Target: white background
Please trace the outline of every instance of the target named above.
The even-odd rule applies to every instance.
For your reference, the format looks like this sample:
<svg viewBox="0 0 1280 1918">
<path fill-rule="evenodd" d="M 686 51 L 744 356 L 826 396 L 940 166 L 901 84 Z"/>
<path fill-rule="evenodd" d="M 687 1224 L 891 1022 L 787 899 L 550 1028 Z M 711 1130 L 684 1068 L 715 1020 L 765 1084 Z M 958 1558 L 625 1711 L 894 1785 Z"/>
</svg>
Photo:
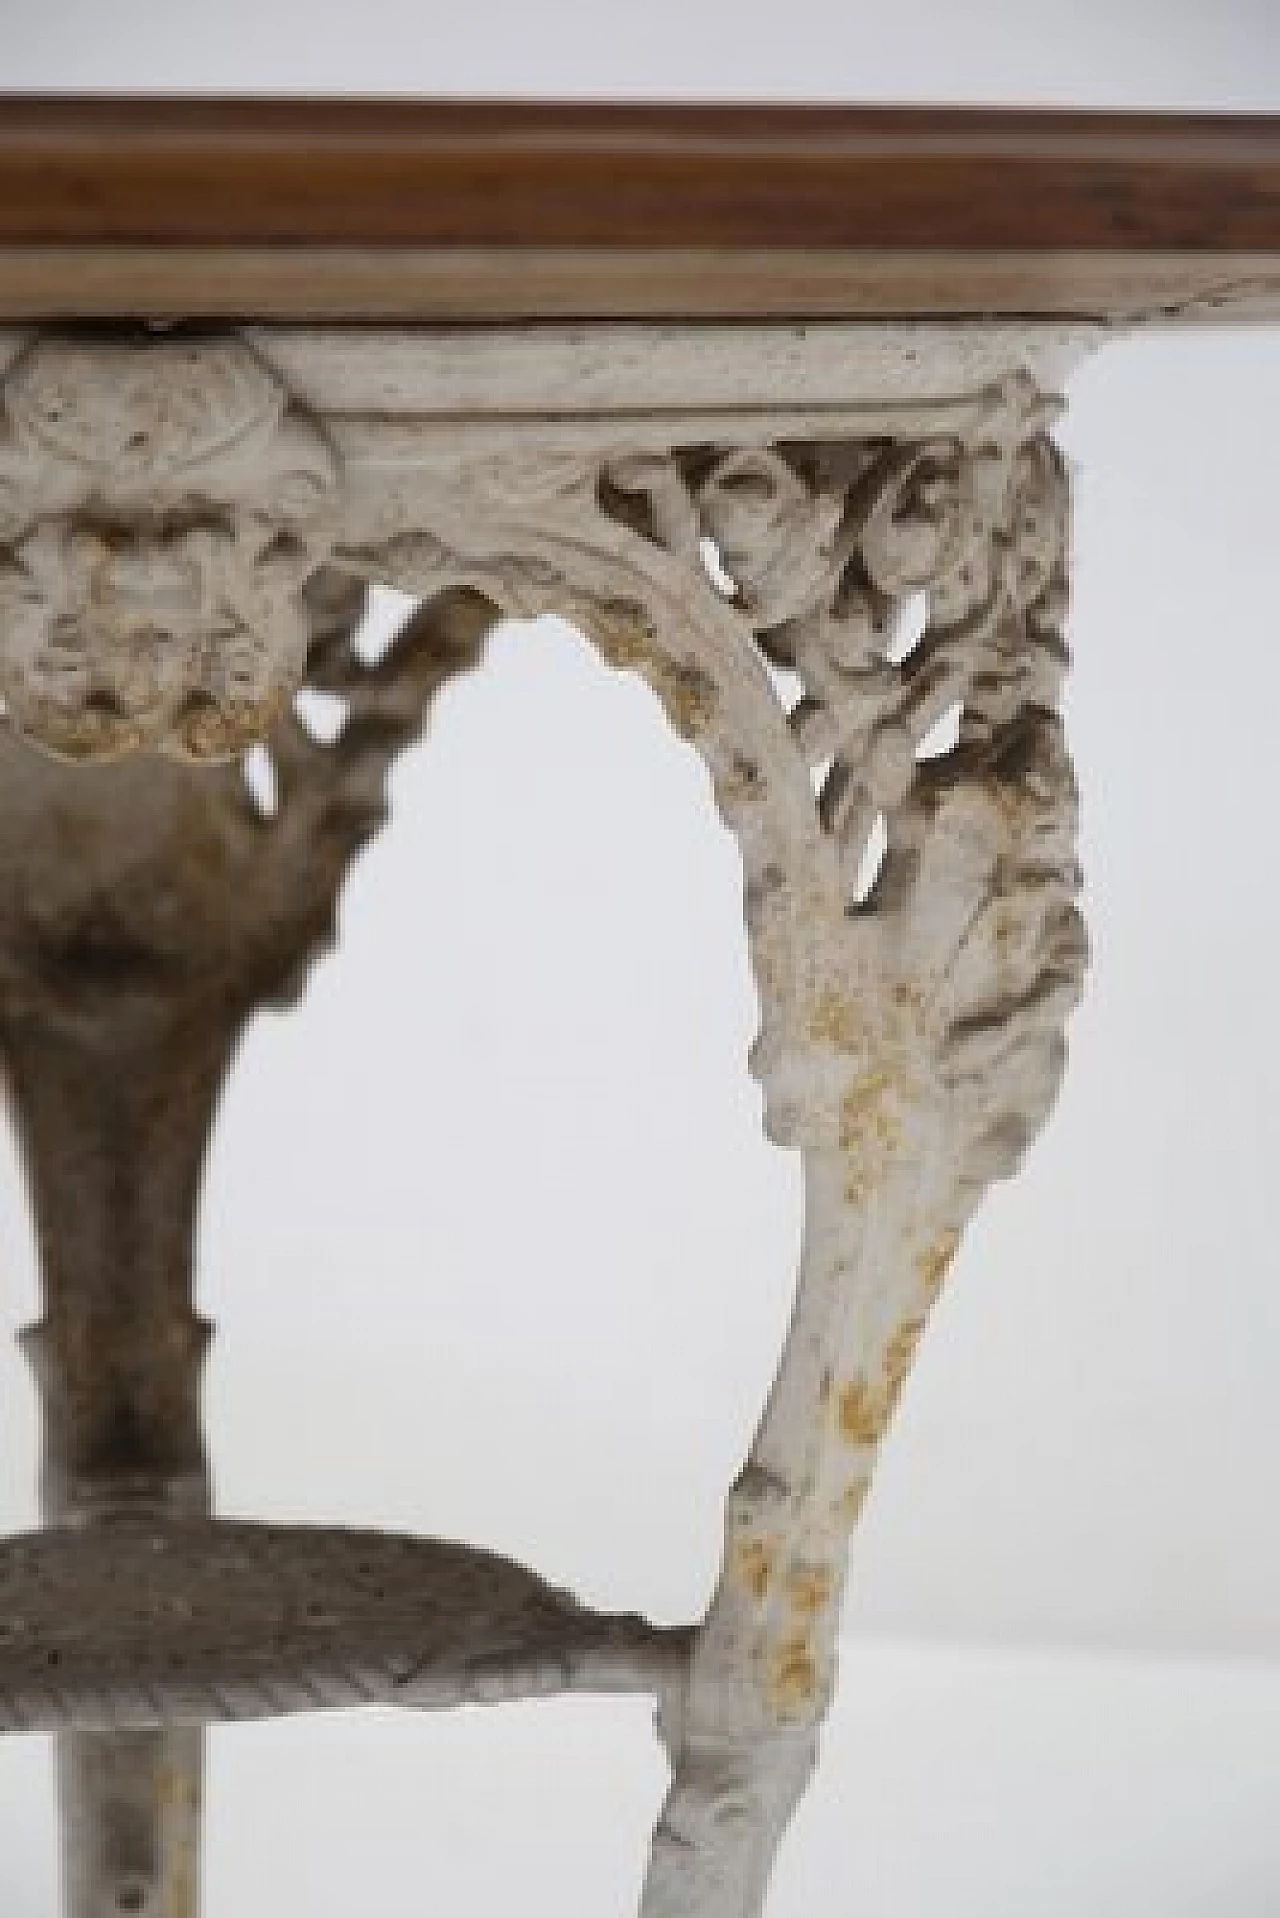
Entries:
<svg viewBox="0 0 1280 1918">
<path fill-rule="evenodd" d="M 1280 1312 L 1274 1208 L 1280 1045 L 1274 986 L 1280 927 L 1273 863 L 1280 638 L 1274 593 L 1280 330 L 1114 343 L 1076 376 L 1063 439 L 1080 467 L 1070 720 L 1081 780 L 1095 966 L 1062 1103 L 1020 1181 L 994 1195 L 969 1237 L 896 1424 L 857 1546 L 844 1675 L 822 1775 L 783 1855 L 772 1912 L 856 1911 L 861 1918 L 1271 1917 L 1280 1907 Z M 756 1016 L 741 942 L 737 856 L 712 815 L 703 775 L 640 686 L 608 674 L 564 627 L 504 629 L 482 674 L 443 696 L 431 738 L 396 774 L 394 821 L 347 891 L 342 948 L 318 972 L 305 1008 L 252 1031 L 224 1108 L 202 1228 L 202 1305 L 220 1324 L 208 1409 L 225 1510 L 355 1520 L 465 1536 L 527 1558 L 593 1599 L 683 1619 L 704 1604 L 719 1548 L 719 1498 L 748 1440 L 786 1318 L 800 1207 L 795 1164 L 764 1144 L 744 1056 Z M 633 95 L 1280 109 L 1280 9 L 1273 2 L 924 5 L 689 1 L 251 6 L 0 0 L 0 86 Z M 471 1911 L 630 1911 L 664 1778 L 641 1705 L 582 1702 L 442 1721 L 353 1718 L 219 1733 L 212 1744 L 208 1914 L 415 1912 L 449 1899 Z M 54 1910 L 52 1793 L 39 1744 L 0 1746 L 0 1911 L 39 1918 Z M 4 1340 L 0 1526 L 33 1519 L 33 1397 Z M 4 1329 L 34 1317 L 37 1293 L 14 1168 L 5 1164 L 0 1220 Z"/>
</svg>

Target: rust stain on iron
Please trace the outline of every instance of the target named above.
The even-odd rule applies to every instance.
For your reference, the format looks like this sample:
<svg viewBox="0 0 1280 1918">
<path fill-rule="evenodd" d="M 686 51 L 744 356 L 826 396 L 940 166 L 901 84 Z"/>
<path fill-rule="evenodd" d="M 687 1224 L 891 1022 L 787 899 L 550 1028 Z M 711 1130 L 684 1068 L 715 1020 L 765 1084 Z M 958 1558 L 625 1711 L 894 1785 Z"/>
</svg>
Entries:
<svg viewBox="0 0 1280 1918">
<path fill-rule="evenodd" d="M 775 1541 L 757 1537 L 742 1540 L 735 1545 L 733 1562 L 738 1577 L 755 1599 L 762 1600 L 767 1596 L 774 1573 L 777 1559 L 777 1546 Z"/>
<path fill-rule="evenodd" d="M 687 738 L 694 738 L 706 730 L 714 716 L 717 702 L 717 688 L 708 675 L 692 662 L 676 662 L 659 655 L 652 659 L 646 669 L 646 674 L 676 729 Z"/>
<path fill-rule="evenodd" d="M 809 1027 L 812 1038 L 829 1043 L 850 1054 L 856 1054 L 865 1049 L 868 1036 L 866 1022 L 854 1003 L 845 995 L 828 986 L 819 996 L 810 1019 Z"/>
<path fill-rule="evenodd" d="M 846 1383 L 838 1396 L 838 1422 L 842 1437 L 851 1445 L 870 1447 L 879 1442 L 893 1410 L 893 1400 L 883 1388 L 870 1385 L 865 1379 L 855 1378 Z"/>
<path fill-rule="evenodd" d="M 833 1516 L 847 1528 L 852 1528 L 859 1517 L 866 1502 L 870 1487 L 870 1479 L 862 1478 L 848 1484 L 834 1503 L 832 1509 Z"/>
<path fill-rule="evenodd" d="M 767 783 L 757 762 L 740 751 L 735 751 L 732 756 L 728 769 L 720 778 L 719 787 L 722 798 L 729 803 L 763 800 L 767 795 Z"/>
<path fill-rule="evenodd" d="M 695 661 L 672 659 L 656 645 L 652 623 L 641 609 L 623 605 L 609 610 L 604 617 L 593 611 L 585 623 L 600 653 L 617 669 L 641 672 L 661 701 L 673 725 L 684 736 L 692 739 L 705 731 L 714 717 L 718 700 L 716 684 Z"/>
<path fill-rule="evenodd" d="M 798 1714 L 816 1699 L 819 1683 L 819 1666 L 811 1643 L 806 1636 L 796 1636 L 785 1640 L 776 1648 L 770 1661 L 768 1693 L 771 1706 L 778 1717 L 786 1717 Z"/>
<path fill-rule="evenodd" d="M 830 1567 L 819 1565 L 800 1565 L 792 1569 L 787 1578 L 786 1593 L 793 1610 L 802 1617 L 811 1618 L 818 1616 L 830 1606 L 835 1593 L 835 1577 Z"/>
<path fill-rule="evenodd" d="M 893 1335 L 886 1350 L 884 1365 L 884 1373 L 890 1399 L 896 1400 L 912 1364 L 926 1321 L 924 1315 L 916 1315 L 904 1322 Z"/>
<path fill-rule="evenodd" d="M 655 635 L 653 624 L 648 614 L 639 604 L 623 600 L 597 602 L 580 615 L 583 627 L 606 660 L 620 670 L 638 669 L 652 657 Z"/>
<path fill-rule="evenodd" d="M 897 1145 L 901 1136 L 901 1121 L 886 1097 L 894 1087 L 894 1077 L 887 1069 L 879 1068 L 862 1075 L 849 1087 L 842 1099 L 840 1141 L 841 1149 L 847 1152 L 875 1147 L 887 1153 Z"/>
<path fill-rule="evenodd" d="M 843 1190 L 844 1201 L 847 1205 L 857 1208 L 865 1204 L 873 1189 L 872 1181 L 864 1174 L 851 1174 L 846 1180 Z"/>
<path fill-rule="evenodd" d="M 916 1264 L 921 1281 L 930 1295 L 935 1296 L 939 1291 L 960 1244 L 960 1233 L 952 1227 L 945 1231 L 920 1254 Z"/>
</svg>

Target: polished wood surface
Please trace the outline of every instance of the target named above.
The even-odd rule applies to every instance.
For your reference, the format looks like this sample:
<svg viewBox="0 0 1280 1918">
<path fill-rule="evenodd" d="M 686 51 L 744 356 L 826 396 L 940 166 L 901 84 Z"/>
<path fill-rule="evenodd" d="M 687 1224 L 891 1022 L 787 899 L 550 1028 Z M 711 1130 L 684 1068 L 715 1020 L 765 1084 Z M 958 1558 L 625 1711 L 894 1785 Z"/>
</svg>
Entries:
<svg viewBox="0 0 1280 1918">
<path fill-rule="evenodd" d="M 943 247 L 1249 251 L 1280 248 L 1280 120 L 947 111 L 695 106 L 40 99 L 0 99 L 0 240 L 10 243 L 261 243 L 321 245 Z"/>
<path fill-rule="evenodd" d="M 1280 284 L 1280 119 L 913 109 L 521 103 L 43 98 L 0 95 L 0 313 L 129 311 L 128 256 L 157 284 L 134 299 L 145 313 L 179 306 L 325 316 L 707 312 L 1150 311 L 1200 302 L 1272 301 Z"/>
</svg>

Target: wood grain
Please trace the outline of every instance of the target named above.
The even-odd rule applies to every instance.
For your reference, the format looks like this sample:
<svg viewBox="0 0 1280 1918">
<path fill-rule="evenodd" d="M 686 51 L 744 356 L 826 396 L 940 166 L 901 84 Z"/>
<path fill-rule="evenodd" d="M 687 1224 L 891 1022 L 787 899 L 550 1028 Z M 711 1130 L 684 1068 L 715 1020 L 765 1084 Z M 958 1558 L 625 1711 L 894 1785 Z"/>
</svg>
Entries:
<svg viewBox="0 0 1280 1918">
<path fill-rule="evenodd" d="M 1244 250 L 1280 248 L 1280 119 L 709 106 L 42 99 L 11 97 L 0 103 L 0 242 L 13 243 L 147 243 L 417 245 L 916 247 Z"/>
<path fill-rule="evenodd" d="M 1280 266 L 1280 119 L 815 107 L 53 98 L 0 96 L 0 312 L 85 312 L 76 280 L 95 288 L 89 307 L 105 315 L 167 308 L 362 317 L 639 313 L 1145 311 L 1200 298 L 1244 279 L 1272 294 Z M 153 295 L 129 299 L 129 275 L 112 276 L 115 250 L 132 250 L 161 280 Z M 169 259 L 186 266 L 168 292 L 162 283 Z M 394 269 L 404 263 L 409 283 L 398 295 Z M 321 290 L 309 304 L 305 281 L 313 273 Z"/>
<path fill-rule="evenodd" d="M 1155 254 L 761 249 L 250 248 L 135 246 L 0 248 L 0 322 L 118 318 L 411 323 L 666 319 L 692 321 L 997 317 L 1084 318 L 1202 323 L 1280 322 L 1280 251 L 1274 254 Z"/>
</svg>

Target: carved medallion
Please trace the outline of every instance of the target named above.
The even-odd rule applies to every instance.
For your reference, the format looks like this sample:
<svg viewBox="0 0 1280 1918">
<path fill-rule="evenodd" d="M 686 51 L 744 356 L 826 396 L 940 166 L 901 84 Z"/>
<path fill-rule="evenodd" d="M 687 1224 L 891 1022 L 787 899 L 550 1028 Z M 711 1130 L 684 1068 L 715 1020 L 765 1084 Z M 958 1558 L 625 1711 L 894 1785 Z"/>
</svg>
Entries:
<svg viewBox="0 0 1280 1918">
<path fill-rule="evenodd" d="M 0 690 L 19 729 L 64 758 L 101 759 L 143 748 L 199 759 L 226 758 L 260 738 L 302 677 L 307 633 L 299 593 L 328 552 L 339 485 L 338 462 L 324 434 L 294 407 L 281 383 L 243 341 L 160 338 L 130 342 L 41 341 L 17 362 L 4 381 L 0 449 Z"/>
</svg>

